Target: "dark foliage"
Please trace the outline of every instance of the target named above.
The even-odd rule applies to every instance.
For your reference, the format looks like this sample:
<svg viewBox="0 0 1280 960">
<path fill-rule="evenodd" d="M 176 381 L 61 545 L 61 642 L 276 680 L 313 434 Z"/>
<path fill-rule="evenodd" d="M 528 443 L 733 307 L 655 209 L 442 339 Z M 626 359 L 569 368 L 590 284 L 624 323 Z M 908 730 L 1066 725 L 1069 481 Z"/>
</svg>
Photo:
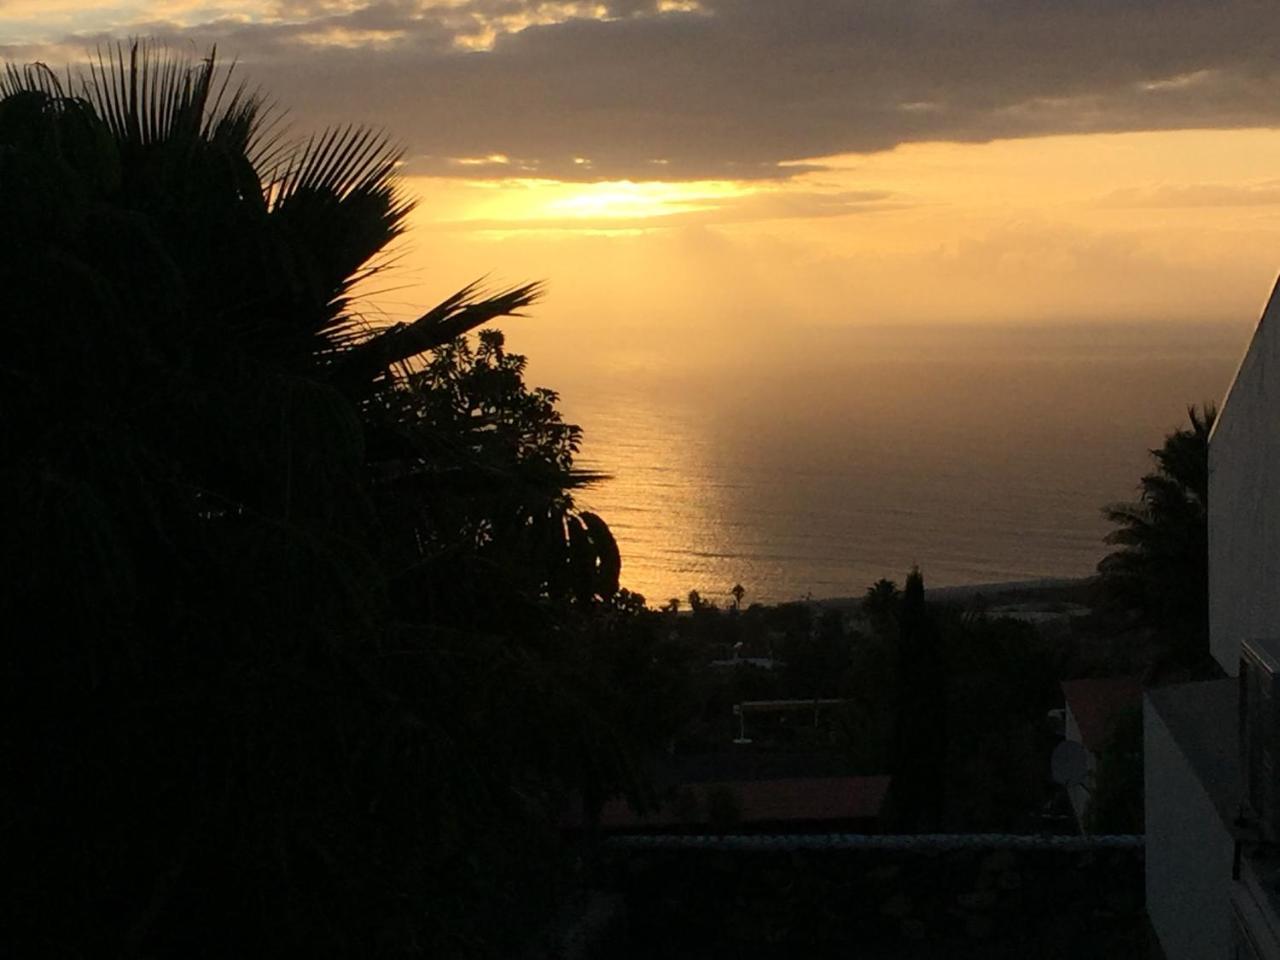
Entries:
<svg viewBox="0 0 1280 960">
<path fill-rule="evenodd" d="M 611 928 L 596 956 L 616 958 L 697 958 L 725 956 L 760 958 L 926 958 L 1074 960 L 1083 957 L 1144 957 L 1149 945 L 1143 899 L 1142 848 L 1104 851 L 968 849 L 844 850 L 832 848 L 800 851 L 630 850 L 616 856 L 609 891 L 623 907 L 624 920 Z"/>
<path fill-rule="evenodd" d="M 1055 740 L 1045 722 L 1045 712 L 1060 701 L 1058 645 L 1025 622 L 946 607 L 934 614 L 947 653 L 946 708 L 946 829 L 976 832 L 1033 832 L 1039 827 L 1036 819 L 1049 787 L 1048 759 Z"/>
<path fill-rule="evenodd" d="M 1094 783 L 1087 814 L 1088 825 L 1091 832 L 1103 834 L 1141 834 L 1144 830 L 1143 720 L 1141 707 L 1135 707 L 1118 713 L 1110 723 L 1105 744 L 1094 775 Z"/>
<path fill-rule="evenodd" d="M 893 765 L 893 801 L 903 830 L 937 829 L 943 814 L 947 749 L 946 679 L 948 667 L 933 612 L 924 599 L 924 580 L 919 570 L 914 568 L 906 579 L 898 614 L 898 697 Z"/>
<path fill-rule="evenodd" d="M 865 593 L 861 605 L 862 609 L 873 625 L 882 630 L 895 622 L 901 608 L 902 594 L 895 582 L 882 577 L 869 587 Z"/>
<path fill-rule="evenodd" d="M 815 624 L 802 630 L 792 630 L 787 633 L 781 651 L 785 665 L 785 675 L 793 696 L 800 698 L 840 697 L 849 684 L 853 641 L 844 632 L 841 613 L 834 609 L 823 612 Z"/>
<path fill-rule="evenodd" d="M 233 86 L 211 60 L 194 65 L 137 48 L 116 50 L 67 88 L 45 69 L 9 70 L 0 85 L 0 261 L 7 345 L 0 366 L 0 622 L 5 623 L 0 761 L 0 854 L 8 883 L 0 925 L 12 956 L 504 955 L 545 913 L 559 877 L 557 821 L 567 794 L 639 788 L 643 756 L 664 738 L 664 715 L 648 709 L 670 674 L 650 616 L 618 586 L 618 550 L 601 519 L 572 509 L 577 429 L 561 423 L 552 393 L 524 388 L 522 362 L 491 332 L 474 349 L 456 338 L 490 319 L 517 314 L 540 294 L 535 285 L 485 295 L 473 284 L 411 323 L 372 327 L 354 309 L 356 284 L 378 269 L 409 208 L 392 175 L 399 155 L 378 135 L 350 127 L 297 143 L 285 137 L 255 94 Z"/>
<path fill-rule="evenodd" d="M 1188 407 L 1189 426 L 1169 434 L 1160 448 L 1151 451 L 1157 469 L 1141 478 L 1138 501 L 1107 506 L 1105 515 L 1116 527 L 1106 541 L 1120 548 L 1098 563 L 1102 586 L 1111 603 L 1137 612 L 1143 623 L 1158 632 L 1174 665 L 1196 667 L 1208 658 L 1208 439 L 1217 413 L 1208 404 L 1202 409 Z"/>
</svg>

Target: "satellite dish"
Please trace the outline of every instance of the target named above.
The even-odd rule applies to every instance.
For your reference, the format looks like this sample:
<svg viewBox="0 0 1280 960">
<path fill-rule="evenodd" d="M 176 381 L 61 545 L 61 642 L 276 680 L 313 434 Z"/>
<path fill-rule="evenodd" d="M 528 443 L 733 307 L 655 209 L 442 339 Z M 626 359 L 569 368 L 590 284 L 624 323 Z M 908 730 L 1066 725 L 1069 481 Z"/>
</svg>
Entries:
<svg viewBox="0 0 1280 960">
<path fill-rule="evenodd" d="M 1054 750 L 1050 762 L 1052 779 L 1059 784 L 1067 787 L 1084 784 L 1088 773 L 1089 754 L 1080 742 L 1064 739 Z"/>
</svg>

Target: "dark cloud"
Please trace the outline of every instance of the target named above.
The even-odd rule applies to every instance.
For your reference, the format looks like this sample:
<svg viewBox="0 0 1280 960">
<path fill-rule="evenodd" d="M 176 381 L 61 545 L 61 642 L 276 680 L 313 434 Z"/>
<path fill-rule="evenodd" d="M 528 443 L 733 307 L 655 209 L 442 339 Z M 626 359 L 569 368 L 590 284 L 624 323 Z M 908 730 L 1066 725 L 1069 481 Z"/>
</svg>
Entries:
<svg viewBox="0 0 1280 960">
<path fill-rule="evenodd" d="M 249 24 L 227 20 L 184 30 L 160 23 L 143 28 L 175 44 L 216 42 L 306 125 L 359 120 L 385 126 L 404 142 L 417 173 L 510 176 L 510 164 L 458 165 L 449 158 L 518 157 L 522 173 L 573 179 L 630 178 L 786 177 L 801 168 L 779 165 L 809 157 L 878 150 L 921 139 L 971 141 L 1054 133 L 1280 125 L 1280 64 L 1273 47 L 1280 30 L 1280 4 L 1267 0 L 808 0 L 701 0 L 700 9 L 683 13 L 655 0 L 613 0 L 602 5 L 614 20 L 569 16 L 597 5 L 487 0 L 425 9 L 411 0 L 382 0 L 350 13 L 342 3 L 298 0 L 278 4 L 288 21 Z M 458 47 L 459 40 L 474 43 L 496 31 L 492 49 L 476 53 Z M 569 19 L 519 28 L 527 22 L 556 17 L 557 9 Z M 319 43 L 342 38 L 352 46 Z"/>
</svg>

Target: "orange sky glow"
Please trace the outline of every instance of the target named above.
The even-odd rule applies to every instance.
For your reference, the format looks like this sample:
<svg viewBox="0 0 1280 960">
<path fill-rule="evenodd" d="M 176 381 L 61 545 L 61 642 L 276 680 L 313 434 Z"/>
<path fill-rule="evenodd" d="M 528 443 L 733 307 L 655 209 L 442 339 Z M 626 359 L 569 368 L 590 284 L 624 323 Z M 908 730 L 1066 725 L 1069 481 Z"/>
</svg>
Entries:
<svg viewBox="0 0 1280 960">
<path fill-rule="evenodd" d="M 516 88 L 496 86 L 497 100 L 441 107 L 437 90 L 400 81 L 395 117 L 353 115 L 336 96 L 301 105 L 294 118 L 312 127 L 341 119 L 381 123 L 406 144 L 406 187 L 420 201 L 395 269 L 375 279 L 367 309 L 375 316 L 402 318 L 479 275 L 501 282 L 546 279 L 549 297 L 533 321 L 511 325 L 514 336 L 532 352 L 553 351 L 565 337 L 626 345 L 751 343 L 754 333 L 810 325 L 1143 320 L 1247 322 L 1275 279 L 1280 241 L 1280 129 L 1232 112 L 1225 60 L 1199 70 L 1180 46 L 1167 67 L 1153 61 L 1114 83 L 1116 122 L 1101 122 L 1100 92 L 1019 90 L 977 126 L 935 141 L 909 131 L 947 108 L 946 91 L 917 83 L 931 68 L 925 61 L 888 87 L 897 146 L 814 156 L 796 154 L 828 117 L 789 127 L 788 111 L 761 120 L 750 98 L 734 108 L 778 143 L 757 157 L 750 142 L 705 117 L 679 118 L 679 99 L 664 101 L 674 124 L 693 123 L 666 147 L 709 138 L 701 151 L 673 158 L 657 139 L 622 149 L 639 124 L 665 121 L 649 109 L 610 132 L 608 103 L 539 101 L 547 118 L 572 121 L 550 145 L 518 117 L 452 139 L 450 124 L 420 121 L 423 110 L 442 110 L 454 120 L 490 109 Z M 109 39 L 145 32 L 174 47 L 218 43 L 250 80 L 304 95 L 280 62 L 319 63 L 318 56 L 353 57 L 378 91 L 378 63 L 411 55 L 414 42 L 463 79 L 583 30 L 666 30 L 664 43 L 726 23 L 741 43 L 769 42 L 779 28 L 742 18 L 749 7 L 691 0 L 491 3 L 486 0 L 416 0 L 388 6 L 351 0 L 124 0 L 105 5 L 73 0 L 0 0 L 0 51 L 12 60 L 72 61 Z M 1030 126 L 1175 127 L 1158 97 L 1195 96 L 1206 116 L 1230 116 L 1230 129 L 1165 129 L 989 138 L 973 131 L 1049 111 Z M 774 53 L 823 49 L 818 28 L 779 39 Z M 612 93 L 615 110 L 644 109 L 642 94 Z M 1086 20 L 1063 28 L 1090 38 L 1107 27 Z M 601 32 L 584 43 L 584 59 L 611 39 Z M 832 8 L 874 17 L 876 4 Z M 812 94 L 789 109 L 796 114 L 824 97 Z M 1126 114 L 1130 97 L 1151 116 Z M 912 34 L 893 34 L 885 42 L 913 44 Z M 1037 19 L 1020 26 L 1036 44 Z M 997 93 L 1016 68 L 992 78 Z M 745 179 L 731 175 L 736 164 L 755 171 Z M 767 123 L 793 131 L 794 145 Z"/>
<path fill-rule="evenodd" d="M 380 307 L 399 319 L 463 279 L 488 274 L 498 282 L 544 277 L 550 296 L 535 320 L 510 327 L 534 354 L 554 352 L 564 335 L 615 340 L 632 352 L 645 329 L 655 344 L 711 345 L 788 324 L 854 325 L 986 321 L 1243 321 L 1253 318 L 1276 275 L 1280 245 L 1280 130 L 1238 130 L 1058 136 L 975 144 L 918 143 L 870 155 L 824 158 L 828 169 L 782 182 L 624 182 L 572 183 L 518 178 L 487 180 L 409 178 L 406 185 L 420 200 L 396 270 L 379 282 L 402 287 L 379 298 Z"/>
</svg>

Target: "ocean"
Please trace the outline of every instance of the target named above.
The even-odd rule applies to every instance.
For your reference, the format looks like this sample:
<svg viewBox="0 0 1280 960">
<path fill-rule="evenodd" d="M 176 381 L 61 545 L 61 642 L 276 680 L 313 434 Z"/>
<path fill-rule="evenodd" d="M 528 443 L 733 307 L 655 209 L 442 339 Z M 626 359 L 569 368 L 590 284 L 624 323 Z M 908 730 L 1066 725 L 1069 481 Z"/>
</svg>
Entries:
<svg viewBox="0 0 1280 960">
<path fill-rule="evenodd" d="M 690 354 L 670 345 L 621 363 L 616 353 L 587 348 L 554 369 L 564 415 L 585 429 L 579 466 L 609 474 L 609 479 L 578 493 L 578 504 L 605 517 L 623 550 L 623 583 L 657 605 L 694 590 L 723 604 L 735 582 L 746 588 L 746 602 L 857 596 L 881 576 L 900 582 L 918 564 L 929 587 L 1089 575 L 1108 550 L 1103 505 L 1135 497 L 1138 479 L 1150 466 L 1149 450 L 1185 421 L 1187 403 L 1221 402 L 1251 331 L 1241 324 L 1112 324 L 1096 322 L 802 329 Z"/>
</svg>

